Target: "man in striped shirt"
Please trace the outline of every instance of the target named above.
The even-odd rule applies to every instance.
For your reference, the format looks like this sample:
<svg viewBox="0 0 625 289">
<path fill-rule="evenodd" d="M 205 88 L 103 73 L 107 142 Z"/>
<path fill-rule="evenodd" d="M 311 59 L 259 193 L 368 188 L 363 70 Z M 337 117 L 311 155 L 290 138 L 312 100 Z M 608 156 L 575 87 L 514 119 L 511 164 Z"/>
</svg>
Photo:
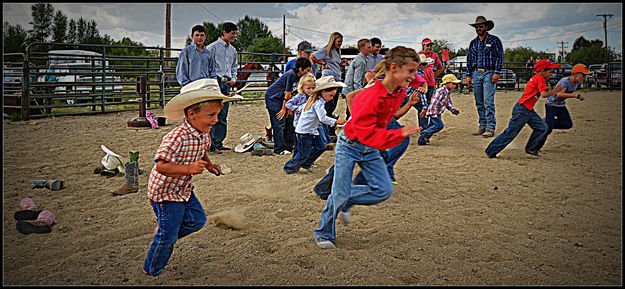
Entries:
<svg viewBox="0 0 625 289">
<path fill-rule="evenodd" d="M 214 59 L 214 54 L 207 50 L 204 44 L 206 38 L 205 27 L 202 25 L 195 25 L 192 29 L 192 43 L 181 51 L 176 68 L 176 77 L 182 88 L 189 83 L 199 79 L 207 78 L 216 79 Z"/>
<path fill-rule="evenodd" d="M 503 67 L 504 52 L 501 41 L 498 37 L 488 33 L 494 26 L 494 22 L 482 16 L 477 16 L 476 23 L 468 24 L 474 27 L 478 36 L 470 42 L 467 55 L 467 84 L 470 88 L 474 84 L 474 91 L 475 99 L 479 120 L 479 129 L 472 135 L 480 135 L 484 137 L 493 137 L 496 124 L 494 97 L 496 90 L 496 83 L 498 82 L 500 72 Z"/>
</svg>

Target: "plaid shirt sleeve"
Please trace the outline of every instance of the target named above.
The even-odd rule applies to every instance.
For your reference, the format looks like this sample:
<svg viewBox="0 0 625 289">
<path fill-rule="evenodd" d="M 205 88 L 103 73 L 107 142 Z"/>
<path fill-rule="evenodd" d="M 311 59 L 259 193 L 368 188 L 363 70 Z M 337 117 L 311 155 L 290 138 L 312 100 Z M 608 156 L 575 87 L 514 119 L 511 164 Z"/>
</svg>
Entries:
<svg viewBox="0 0 625 289">
<path fill-rule="evenodd" d="M 476 40 L 475 39 L 470 42 L 469 47 L 467 53 L 467 64 L 466 69 L 467 73 L 467 77 L 472 77 L 473 72 L 475 71 L 476 65 L 476 49 L 475 44 Z"/>
<path fill-rule="evenodd" d="M 426 115 L 430 116 L 434 116 L 440 114 L 440 110 L 439 107 L 443 97 L 442 89 L 437 89 L 432 97 L 429 105 L 426 112 Z"/>
<path fill-rule="evenodd" d="M 494 65 L 495 65 L 494 73 L 499 74 L 503 67 L 504 53 L 503 45 L 502 44 L 501 40 L 497 37 L 493 36 L 493 40 L 492 43 L 493 47 L 495 50 L 495 61 Z"/>
<path fill-rule="evenodd" d="M 176 163 L 178 161 L 176 151 L 180 150 L 181 144 L 177 140 L 177 139 L 172 137 L 169 134 L 164 137 L 162 142 L 158 149 L 154 159 L 154 161 L 158 161 L 160 159 L 164 160 L 168 162 L 172 162 Z"/>
</svg>

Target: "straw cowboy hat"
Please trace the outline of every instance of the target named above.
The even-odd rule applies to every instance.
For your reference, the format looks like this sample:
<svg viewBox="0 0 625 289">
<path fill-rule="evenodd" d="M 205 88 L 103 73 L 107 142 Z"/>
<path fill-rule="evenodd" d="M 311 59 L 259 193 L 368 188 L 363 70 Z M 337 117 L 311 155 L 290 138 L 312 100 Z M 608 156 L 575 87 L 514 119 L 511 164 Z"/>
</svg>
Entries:
<svg viewBox="0 0 625 289">
<path fill-rule="evenodd" d="M 486 24 L 487 28 L 487 31 L 489 31 L 494 28 L 494 22 L 490 20 L 485 20 L 487 19 L 483 16 L 478 16 L 476 19 L 475 23 L 471 24 L 468 24 L 474 27 L 480 24 Z"/>
<path fill-rule="evenodd" d="M 200 79 L 190 83 L 181 88 L 180 93 L 173 98 L 165 105 L 164 114 L 167 119 L 174 120 L 182 120 L 185 116 L 184 109 L 192 105 L 209 100 L 217 100 L 230 101 L 244 98 L 238 94 L 227 96 L 222 94 L 218 83 L 216 79 Z"/>
<path fill-rule="evenodd" d="M 329 88 L 337 87 L 343 87 L 343 88 L 347 86 L 346 84 L 342 82 L 338 82 L 334 80 L 334 77 L 330 76 L 323 76 L 315 81 L 316 86 L 312 93 Z"/>
<path fill-rule="evenodd" d="M 123 157 L 113 152 L 103 145 L 101 145 L 101 149 L 107 154 L 101 159 L 101 164 L 108 170 L 112 170 L 116 168 L 121 172 L 125 172 L 125 169 L 124 165 L 125 161 Z"/>
<path fill-rule="evenodd" d="M 253 147 L 256 142 L 260 140 L 261 136 L 259 135 L 255 137 L 254 138 L 252 134 L 248 133 L 247 133 L 240 137 L 240 144 L 235 147 L 234 150 L 235 152 L 242 153 L 247 151 Z"/>
</svg>

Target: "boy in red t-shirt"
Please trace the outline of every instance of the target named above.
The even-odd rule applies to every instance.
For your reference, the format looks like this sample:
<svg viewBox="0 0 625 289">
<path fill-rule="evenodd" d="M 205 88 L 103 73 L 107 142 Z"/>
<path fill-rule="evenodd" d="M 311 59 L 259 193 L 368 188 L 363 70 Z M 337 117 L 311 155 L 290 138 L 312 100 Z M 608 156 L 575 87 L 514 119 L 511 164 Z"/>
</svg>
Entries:
<svg viewBox="0 0 625 289">
<path fill-rule="evenodd" d="M 512 112 L 512 117 L 509 122 L 509 124 L 505 131 L 494 139 L 488 146 L 485 151 L 488 157 L 493 158 L 510 143 L 511 143 L 525 125 L 528 124 L 533 130 L 527 143 L 525 149 L 525 153 L 537 156 L 539 155 L 540 142 L 543 137 L 547 133 L 548 127 L 544 120 L 533 110 L 534 106 L 540 97 L 546 98 L 561 91 L 562 87 L 558 85 L 553 90 L 549 91 L 545 81 L 550 78 L 554 68 L 559 68 L 559 64 L 552 63 L 545 59 L 534 64 L 534 70 L 535 74 L 526 85 L 525 89 L 521 97 L 514 106 Z"/>
</svg>

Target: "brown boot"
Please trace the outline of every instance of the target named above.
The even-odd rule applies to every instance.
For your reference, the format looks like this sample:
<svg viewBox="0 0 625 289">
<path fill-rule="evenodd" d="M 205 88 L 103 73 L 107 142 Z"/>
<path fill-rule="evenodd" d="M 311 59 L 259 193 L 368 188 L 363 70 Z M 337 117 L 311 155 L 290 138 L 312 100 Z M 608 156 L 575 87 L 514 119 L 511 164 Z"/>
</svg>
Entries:
<svg viewBox="0 0 625 289">
<path fill-rule="evenodd" d="M 113 191 L 113 195 L 123 195 L 131 193 L 135 193 L 138 192 L 139 188 L 139 186 L 137 185 L 132 186 L 127 184 L 124 184 L 123 186 L 114 192 Z"/>
<path fill-rule="evenodd" d="M 139 172 L 139 168 L 138 161 L 135 161 L 126 163 L 125 168 L 125 176 L 127 183 L 113 193 L 113 195 L 123 195 L 131 193 L 136 193 L 139 189 L 138 178 Z"/>
</svg>

